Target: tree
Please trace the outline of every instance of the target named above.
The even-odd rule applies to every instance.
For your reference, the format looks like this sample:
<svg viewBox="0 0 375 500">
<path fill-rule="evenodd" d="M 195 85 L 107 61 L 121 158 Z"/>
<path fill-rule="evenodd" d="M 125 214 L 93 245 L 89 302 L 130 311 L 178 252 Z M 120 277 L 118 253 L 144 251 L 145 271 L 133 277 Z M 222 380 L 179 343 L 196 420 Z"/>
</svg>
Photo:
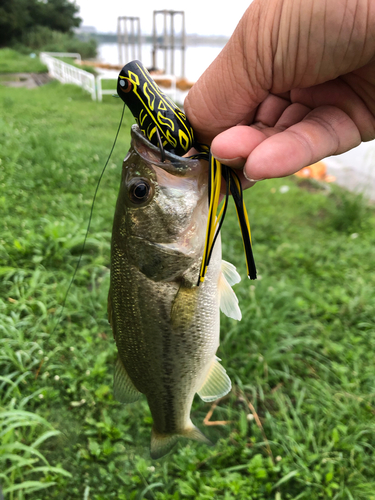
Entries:
<svg viewBox="0 0 375 500">
<path fill-rule="evenodd" d="M 73 27 L 78 27 L 83 19 L 74 16 L 79 12 L 79 7 L 67 0 L 48 0 L 44 2 L 40 1 L 34 1 L 36 7 L 34 19 L 38 20 L 38 24 L 49 28 L 53 30 L 64 32 L 70 32 Z"/>
<path fill-rule="evenodd" d="M 23 37 L 36 28 L 41 26 L 46 27 L 52 30 L 63 32 L 72 32 L 72 28 L 79 26 L 82 20 L 76 16 L 80 8 L 68 0 L 0 0 L 0 46 L 9 45 L 17 41 L 21 41 Z"/>
<path fill-rule="evenodd" d="M 9 1 L 5 0 L 0 0 L 0 45 L 4 45 L 12 39 L 21 37 L 23 32 L 32 25 L 33 21 L 29 11 L 30 5 L 25 5 L 31 3 L 30 1 L 26 2 L 23 0 L 13 0 Z M 32 3 L 36 3 L 33 0 Z"/>
</svg>

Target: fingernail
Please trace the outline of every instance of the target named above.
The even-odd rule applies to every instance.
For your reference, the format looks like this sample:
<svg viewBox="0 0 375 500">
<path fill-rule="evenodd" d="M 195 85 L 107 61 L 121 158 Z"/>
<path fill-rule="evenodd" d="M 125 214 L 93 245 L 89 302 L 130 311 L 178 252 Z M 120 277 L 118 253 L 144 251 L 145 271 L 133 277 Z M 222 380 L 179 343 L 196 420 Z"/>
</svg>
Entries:
<svg viewBox="0 0 375 500">
<path fill-rule="evenodd" d="M 239 156 L 238 157 L 223 159 L 225 158 L 220 158 L 213 155 L 215 159 L 221 163 L 226 164 L 227 162 L 231 162 L 240 160 L 241 158 L 243 161 L 243 158 Z"/>
<path fill-rule="evenodd" d="M 248 177 L 250 176 L 246 175 L 245 169 L 243 169 L 243 174 L 246 179 L 251 182 L 256 182 L 261 181 L 266 179 L 264 178 L 255 179 Z"/>
</svg>

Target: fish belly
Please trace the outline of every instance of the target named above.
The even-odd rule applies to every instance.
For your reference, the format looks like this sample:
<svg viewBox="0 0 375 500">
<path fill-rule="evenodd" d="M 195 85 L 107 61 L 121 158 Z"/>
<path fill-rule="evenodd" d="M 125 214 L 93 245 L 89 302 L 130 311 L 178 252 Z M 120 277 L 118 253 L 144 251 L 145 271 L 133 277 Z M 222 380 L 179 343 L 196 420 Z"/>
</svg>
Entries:
<svg viewBox="0 0 375 500">
<path fill-rule="evenodd" d="M 126 256 L 117 255 L 112 261 L 111 296 L 112 300 L 114 329 L 119 355 L 128 375 L 137 389 L 146 395 L 153 419 L 155 431 L 161 434 L 182 434 L 190 424 L 190 411 L 194 395 L 200 388 L 214 357 L 219 344 L 219 308 L 217 284 L 220 272 L 221 258 L 220 244 L 216 246 L 205 280 L 199 287 L 185 288 L 178 282 L 152 281 L 127 261 Z"/>
</svg>

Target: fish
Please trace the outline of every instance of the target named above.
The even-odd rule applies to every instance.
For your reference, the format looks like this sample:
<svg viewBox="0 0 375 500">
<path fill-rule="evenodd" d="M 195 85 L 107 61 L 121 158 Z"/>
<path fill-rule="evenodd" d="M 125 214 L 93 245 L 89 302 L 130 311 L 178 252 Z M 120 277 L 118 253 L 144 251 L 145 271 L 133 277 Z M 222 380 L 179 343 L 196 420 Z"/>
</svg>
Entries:
<svg viewBox="0 0 375 500">
<path fill-rule="evenodd" d="M 220 309 L 229 317 L 240 320 L 241 316 L 237 298 L 232 288 L 241 278 L 232 264 L 222 261 L 220 236 L 218 236 L 204 282 L 197 286 L 197 282 L 205 240 L 208 211 L 207 162 L 199 159 L 190 159 L 165 151 L 161 159 L 161 151 L 146 138 L 137 125 L 133 125 L 131 131 L 131 147 L 123 162 L 120 186 L 114 216 L 111 247 L 111 273 L 108 300 L 108 315 L 118 352 L 114 373 L 114 396 L 119 402 L 127 404 L 137 401 L 143 394 L 147 399 L 153 420 L 150 454 L 153 459 L 161 458 L 171 450 L 180 438 L 188 438 L 208 444 L 213 444 L 192 422 L 190 415 L 193 399 L 196 393 L 207 403 L 227 395 L 231 389 L 231 381 L 216 355 L 219 345 Z"/>
</svg>

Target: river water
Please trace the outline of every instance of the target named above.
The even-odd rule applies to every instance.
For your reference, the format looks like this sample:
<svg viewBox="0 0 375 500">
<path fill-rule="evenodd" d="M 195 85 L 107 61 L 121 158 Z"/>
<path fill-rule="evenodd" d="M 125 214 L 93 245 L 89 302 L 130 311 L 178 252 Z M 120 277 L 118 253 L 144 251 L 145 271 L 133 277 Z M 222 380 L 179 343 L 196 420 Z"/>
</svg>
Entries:
<svg viewBox="0 0 375 500">
<path fill-rule="evenodd" d="M 190 81 L 195 82 L 220 52 L 223 46 L 211 46 L 205 45 L 203 46 L 188 46 L 185 51 L 185 77 Z M 98 46 L 99 61 L 115 64 L 119 64 L 118 46 L 114 43 L 105 43 Z M 141 50 L 141 60 L 146 67 L 152 67 L 152 44 L 143 44 Z M 181 76 L 181 51 L 175 50 L 174 66 L 176 76 Z M 164 56 L 162 52 L 158 50 L 157 59 L 157 65 L 163 68 Z M 170 66 L 167 66 L 167 73 L 170 73 Z"/>
</svg>

